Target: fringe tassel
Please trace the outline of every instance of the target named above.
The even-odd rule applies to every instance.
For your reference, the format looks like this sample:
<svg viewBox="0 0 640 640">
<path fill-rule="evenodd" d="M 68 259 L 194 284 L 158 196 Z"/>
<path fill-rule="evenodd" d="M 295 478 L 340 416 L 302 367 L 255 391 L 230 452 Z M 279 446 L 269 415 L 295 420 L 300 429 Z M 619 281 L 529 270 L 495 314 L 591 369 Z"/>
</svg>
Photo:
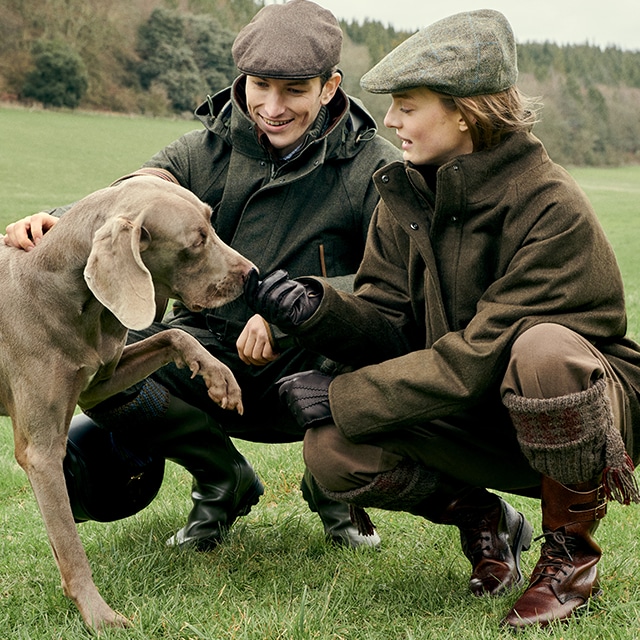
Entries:
<svg viewBox="0 0 640 640">
<path fill-rule="evenodd" d="M 365 510 L 361 507 L 350 504 L 350 517 L 351 521 L 358 530 L 361 535 L 370 536 L 374 534 L 376 528 Z"/>
<path fill-rule="evenodd" d="M 625 458 L 621 467 L 616 468 L 610 467 L 606 467 L 603 472 L 602 480 L 607 498 L 610 500 L 614 500 L 624 505 L 628 505 L 632 503 L 640 503 L 640 492 L 637 481 L 634 475 L 634 465 L 628 454 L 625 454 Z"/>
</svg>

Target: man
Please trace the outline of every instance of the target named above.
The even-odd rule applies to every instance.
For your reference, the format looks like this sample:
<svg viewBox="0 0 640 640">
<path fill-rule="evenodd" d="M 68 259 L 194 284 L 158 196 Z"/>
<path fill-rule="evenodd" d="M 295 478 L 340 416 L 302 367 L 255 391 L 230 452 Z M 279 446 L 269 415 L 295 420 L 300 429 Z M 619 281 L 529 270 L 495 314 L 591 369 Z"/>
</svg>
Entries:
<svg viewBox="0 0 640 640">
<path fill-rule="evenodd" d="M 349 289 L 363 252 L 366 233 L 378 197 L 370 177 L 375 170 L 402 155 L 392 144 L 377 136 L 375 123 L 369 114 L 340 89 L 341 75 L 337 70 L 343 35 L 334 15 L 309 0 L 292 0 L 288 3 L 265 6 L 236 37 L 231 53 L 241 74 L 232 86 L 211 97 L 195 111 L 205 130 L 190 132 L 155 155 L 140 171 L 176 180 L 213 207 L 213 222 L 219 236 L 254 262 L 264 274 L 281 267 L 296 275 L 320 275 L 339 288 Z M 72 421 L 73 460 L 67 459 L 67 468 L 82 460 L 82 445 L 95 423 L 125 439 L 137 452 L 146 451 L 184 466 L 193 474 L 193 507 L 186 524 L 167 544 L 207 549 L 216 546 L 237 517 L 248 513 L 264 490 L 253 468 L 232 444 L 229 435 L 257 442 L 299 442 L 304 434 L 278 400 L 275 382 L 285 374 L 324 366 L 316 354 L 297 347 L 290 339 L 250 311 L 242 299 L 218 309 L 195 314 L 176 304 L 165 320 L 129 336 L 132 342 L 170 326 L 184 328 L 233 370 L 243 390 L 244 416 L 238 416 L 212 405 L 201 380 L 170 364 L 126 393 L 113 398 Z M 301 489 L 311 509 L 319 513 L 329 540 L 350 546 L 379 545 L 378 534 L 362 536 L 350 522 L 348 507 L 321 494 L 309 473 L 304 476 Z M 39 213 L 7 228 L 7 241 L 28 250 L 58 218 Z M 71 500 L 82 501 L 84 514 L 91 511 L 86 486 L 76 487 Z"/>
</svg>

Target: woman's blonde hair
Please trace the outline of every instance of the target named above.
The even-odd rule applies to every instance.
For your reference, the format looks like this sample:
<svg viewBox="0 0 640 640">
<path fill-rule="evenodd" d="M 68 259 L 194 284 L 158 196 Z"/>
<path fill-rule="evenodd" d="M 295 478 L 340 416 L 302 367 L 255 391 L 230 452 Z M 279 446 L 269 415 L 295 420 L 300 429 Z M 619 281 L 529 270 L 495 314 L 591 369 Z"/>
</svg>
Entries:
<svg viewBox="0 0 640 640">
<path fill-rule="evenodd" d="M 502 92 L 491 94 L 466 97 L 461 97 L 446 95 L 441 96 L 442 103 L 449 110 L 459 110 L 462 117 L 469 128 L 475 151 L 491 148 L 501 142 L 506 135 L 519 131 L 530 131 L 538 119 L 537 115 L 539 108 L 537 101 L 522 94 L 517 87 L 513 86 Z"/>
</svg>

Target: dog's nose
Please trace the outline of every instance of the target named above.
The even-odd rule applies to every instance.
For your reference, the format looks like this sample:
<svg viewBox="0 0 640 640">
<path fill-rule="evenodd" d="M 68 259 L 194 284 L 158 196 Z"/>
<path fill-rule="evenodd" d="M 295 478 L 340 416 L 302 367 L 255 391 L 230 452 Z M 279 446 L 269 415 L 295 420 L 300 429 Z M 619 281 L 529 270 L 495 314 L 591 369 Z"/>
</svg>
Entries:
<svg viewBox="0 0 640 640">
<path fill-rule="evenodd" d="M 259 276 L 259 271 L 257 267 L 253 266 L 247 273 L 243 274 L 243 281 L 245 285 L 245 289 L 251 285 L 258 285 L 260 281 Z"/>
</svg>

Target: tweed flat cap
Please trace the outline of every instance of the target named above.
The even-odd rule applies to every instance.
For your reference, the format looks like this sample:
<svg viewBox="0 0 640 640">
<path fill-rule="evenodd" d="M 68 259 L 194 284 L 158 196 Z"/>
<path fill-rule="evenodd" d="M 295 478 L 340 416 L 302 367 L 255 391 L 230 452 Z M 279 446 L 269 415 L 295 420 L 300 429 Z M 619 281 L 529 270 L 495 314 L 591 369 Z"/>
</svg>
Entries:
<svg viewBox="0 0 640 640">
<path fill-rule="evenodd" d="M 432 24 L 414 34 L 398 46 L 361 78 L 361 87 L 372 93 L 395 93 L 407 89 L 423 86 L 440 93 L 463 97 L 501 92 L 514 85 L 518 77 L 516 45 L 511 26 L 502 13 L 492 10 L 478 10 L 455 14 Z"/>
<path fill-rule="evenodd" d="M 232 48 L 232 55 L 239 70 L 245 74 L 278 79 L 306 79 L 319 76 L 333 68 L 339 63 L 343 36 L 339 23 L 331 12 L 308 0 L 291 0 L 284 4 L 273 4 L 265 6 L 255 16 L 237 35 Z"/>
</svg>

